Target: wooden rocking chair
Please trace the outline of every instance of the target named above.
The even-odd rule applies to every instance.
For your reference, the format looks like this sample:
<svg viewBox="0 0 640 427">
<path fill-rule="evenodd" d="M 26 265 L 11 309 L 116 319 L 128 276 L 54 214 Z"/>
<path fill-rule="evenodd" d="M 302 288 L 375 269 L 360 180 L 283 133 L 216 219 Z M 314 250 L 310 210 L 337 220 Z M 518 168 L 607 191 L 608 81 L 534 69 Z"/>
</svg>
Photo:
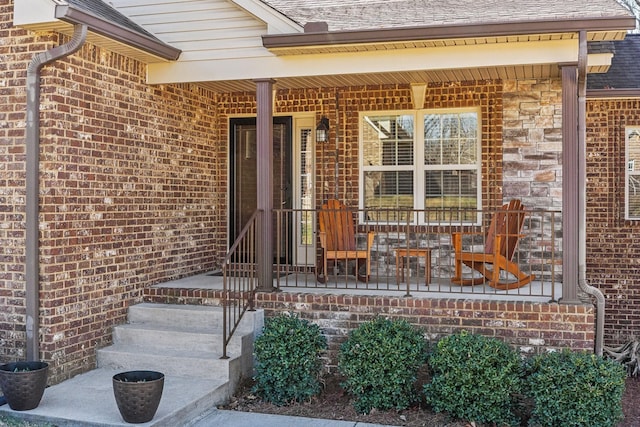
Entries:
<svg viewBox="0 0 640 427">
<path fill-rule="evenodd" d="M 484 252 L 462 252 L 462 239 L 463 235 L 481 234 L 456 232 L 452 233 L 452 241 L 455 253 L 455 275 L 452 279 L 452 283 L 466 286 L 482 284 L 488 280 L 490 286 L 500 290 L 507 290 L 519 288 L 534 280 L 535 276 L 524 273 L 519 268 L 517 263 L 511 262 L 519 239 L 525 216 L 525 210 L 520 200 L 512 200 L 509 204 L 505 204 L 493 217 L 485 238 Z M 481 273 L 483 277 L 462 279 L 462 270 L 463 264 Z M 515 276 L 516 280 L 511 282 L 500 282 L 500 276 L 501 270 Z M 486 268 L 489 264 L 492 268 Z"/>
<path fill-rule="evenodd" d="M 355 260 L 355 275 L 359 281 L 368 281 L 371 271 L 371 249 L 373 245 L 374 235 L 373 230 L 367 233 L 366 249 L 358 249 L 353 216 L 346 206 L 337 200 L 331 199 L 325 203 L 319 213 L 320 242 L 322 250 L 322 263 L 319 267 L 318 280 L 323 283 L 326 281 L 329 261 L 336 262 L 343 261 L 348 265 L 348 261 Z M 362 262 L 366 264 L 366 273 L 364 277 L 358 274 Z"/>
</svg>

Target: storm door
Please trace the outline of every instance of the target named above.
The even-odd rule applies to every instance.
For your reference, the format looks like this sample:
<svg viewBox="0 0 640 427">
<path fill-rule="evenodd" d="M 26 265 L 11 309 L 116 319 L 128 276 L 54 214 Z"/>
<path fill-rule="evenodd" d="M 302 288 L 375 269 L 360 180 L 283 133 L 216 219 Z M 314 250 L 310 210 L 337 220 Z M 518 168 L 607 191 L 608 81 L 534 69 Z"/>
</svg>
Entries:
<svg viewBox="0 0 640 427">
<path fill-rule="evenodd" d="M 257 208 L 257 189 L 256 118 L 232 118 L 230 122 L 230 174 L 229 245 L 233 244 L 245 225 Z M 273 209 L 290 209 L 292 205 L 292 154 L 291 131 L 292 121 L 291 117 L 273 117 L 273 157 L 272 161 L 273 175 Z M 274 262 L 285 263 L 291 261 L 291 239 L 281 240 L 279 245 L 274 250 Z M 282 224 L 278 227 L 276 223 L 278 216 L 274 214 L 274 246 L 278 243 L 277 232 L 291 236 L 291 224 L 289 220 L 284 222 L 285 229 L 282 229 Z"/>
</svg>

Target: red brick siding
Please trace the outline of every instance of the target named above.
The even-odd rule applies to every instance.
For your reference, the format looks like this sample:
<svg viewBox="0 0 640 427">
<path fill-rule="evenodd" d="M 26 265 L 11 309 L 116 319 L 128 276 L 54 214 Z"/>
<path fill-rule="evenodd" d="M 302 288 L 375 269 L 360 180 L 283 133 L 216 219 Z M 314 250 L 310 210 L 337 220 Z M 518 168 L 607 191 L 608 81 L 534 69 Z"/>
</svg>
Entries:
<svg viewBox="0 0 640 427">
<path fill-rule="evenodd" d="M 378 315 L 404 319 L 422 329 L 429 340 L 433 342 L 444 336 L 464 330 L 503 340 L 524 354 L 535 354 L 552 349 L 563 348 L 593 350 L 594 336 L 594 311 L 591 305 L 567 305 L 540 303 L 459 300 L 455 299 L 430 299 L 399 297 L 327 295 L 282 293 L 259 293 L 257 307 L 264 308 L 267 316 L 283 311 L 294 312 L 318 324 L 329 341 L 329 365 L 335 365 L 339 346 L 345 339 L 349 331 Z"/>
<path fill-rule="evenodd" d="M 95 349 L 110 343 L 112 326 L 125 321 L 127 306 L 142 300 L 142 287 L 213 269 L 226 245 L 225 235 L 215 230 L 225 228 L 225 185 L 218 173 L 226 163 L 218 157 L 212 135 L 216 135 L 216 95 L 193 85 L 170 85 L 150 86 L 145 83 L 145 65 L 86 43 L 79 53 L 43 68 L 41 106 L 40 295 L 40 358 L 52 362 L 51 381 L 56 382 L 95 366 Z M 33 54 L 68 41 L 63 37 L 43 37 L 13 30 L 16 36 L 0 47 L 3 61 L 0 121 L 0 152 L 4 168 L 0 170 L 3 204 L 0 237 L 4 251 L 0 263 L 0 341 L 0 360 L 25 358 L 24 261 L 24 139 L 25 69 Z M 1 22 L 8 23 L 11 18 L 4 7 Z"/>
<path fill-rule="evenodd" d="M 640 230 L 640 221 L 628 221 L 624 219 L 625 205 L 625 126 L 640 126 L 640 99 L 628 99 L 626 100 L 589 100 L 587 104 L 587 208 L 586 269 L 588 283 L 601 289 L 606 297 L 605 326 L 605 345 L 617 345 L 640 335 L 640 245 L 638 237 Z"/>
<path fill-rule="evenodd" d="M 0 362 L 24 358 L 25 323 L 24 292 L 24 266 L 25 176 L 24 168 L 25 154 L 24 135 L 25 119 L 25 85 L 26 69 L 34 53 L 46 49 L 56 38 L 49 34 L 35 34 L 11 27 L 13 7 L 12 2 L 4 2 L 0 7 L 0 58 L 0 143 L 0 312 Z"/>
</svg>

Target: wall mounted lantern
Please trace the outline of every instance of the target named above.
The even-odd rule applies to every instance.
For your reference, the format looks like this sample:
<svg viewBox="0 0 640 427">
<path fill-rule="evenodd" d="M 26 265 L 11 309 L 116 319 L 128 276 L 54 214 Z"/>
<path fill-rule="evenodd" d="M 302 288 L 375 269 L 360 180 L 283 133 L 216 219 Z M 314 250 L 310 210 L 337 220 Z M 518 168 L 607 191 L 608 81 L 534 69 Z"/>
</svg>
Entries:
<svg viewBox="0 0 640 427">
<path fill-rule="evenodd" d="M 316 128 L 316 142 L 323 143 L 328 141 L 329 129 L 329 122 L 328 117 L 322 116 Z"/>
</svg>

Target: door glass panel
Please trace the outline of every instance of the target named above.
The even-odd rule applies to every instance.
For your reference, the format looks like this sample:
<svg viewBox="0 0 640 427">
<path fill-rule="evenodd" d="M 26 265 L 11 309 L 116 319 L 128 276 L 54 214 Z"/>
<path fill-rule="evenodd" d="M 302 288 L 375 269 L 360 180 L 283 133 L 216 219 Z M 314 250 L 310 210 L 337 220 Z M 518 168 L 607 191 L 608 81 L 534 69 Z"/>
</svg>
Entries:
<svg viewBox="0 0 640 427">
<path fill-rule="evenodd" d="M 313 158 L 312 129 L 300 129 L 300 170 L 298 171 L 300 178 L 300 183 L 301 205 L 302 210 L 299 233 L 299 244 L 306 246 L 313 245 L 313 226 L 314 226 L 312 209 L 313 205 Z"/>
</svg>

